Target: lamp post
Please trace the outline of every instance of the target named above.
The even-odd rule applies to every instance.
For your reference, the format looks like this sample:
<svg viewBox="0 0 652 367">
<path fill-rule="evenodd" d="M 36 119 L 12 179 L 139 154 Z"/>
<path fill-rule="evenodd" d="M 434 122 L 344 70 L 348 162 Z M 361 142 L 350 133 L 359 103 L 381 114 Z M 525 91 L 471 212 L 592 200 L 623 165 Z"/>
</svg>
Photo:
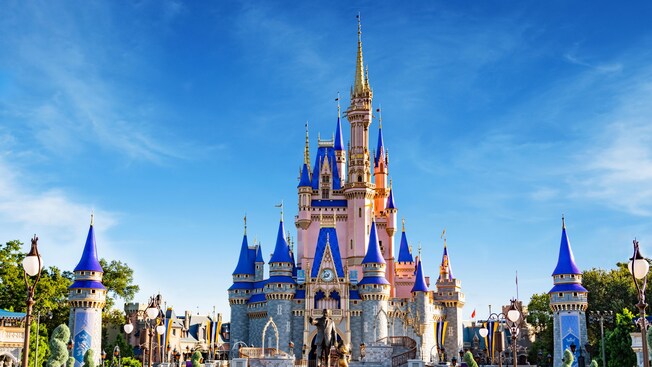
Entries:
<svg viewBox="0 0 652 367">
<path fill-rule="evenodd" d="M 507 318 L 506 323 L 510 330 L 511 339 L 512 343 L 512 352 L 513 366 L 517 367 L 517 350 L 516 339 L 523 321 L 522 313 L 518 306 L 518 302 L 515 298 L 510 301 L 510 306 L 507 314 Z"/>
<path fill-rule="evenodd" d="M 105 367 L 106 353 L 103 349 L 101 353 L 102 367 Z"/>
<path fill-rule="evenodd" d="M 116 345 L 113 352 L 113 361 L 112 365 L 115 365 L 116 360 L 117 362 L 117 367 L 121 367 L 121 356 L 120 349 L 118 345 Z"/>
<path fill-rule="evenodd" d="M 606 367 L 606 363 L 604 341 L 604 322 L 606 321 L 611 322 L 613 319 L 613 311 L 603 311 L 597 310 L 599 311 L 589 311 L 589 320 L 593 322 L 598 321 L 600 322 L 601 346 L 601 351 L 603 367 Z"/>
<path fill-rule="evenodd" d="M 23 260 L 24 279 L 27 290 L 25 325 L 22 365 L 24 367 L 28 367 L 29 341 L 30 337 L 31 315 L 34 303 L 34 296 L 35 288 L 41 276 L 42 264 L 37 245 L 38 238 L 35 234 L 31 241 L 31 247 L 30 251 Z M 34 282 L 30 285 L 29 279 L 37 276 Z"/>
<path fill-rule="evenodd" d="M 636 305 L 639 310 L 639 317 L 638 321 L 641 332 L 643 367 L 650 367 L 649 362 L 647 339 L 646 337 L 647 331 L 647 321 L 645 317 L 645 310 L 647 305 L 645 301 L 645 291 L 647 284 L 647 276 L 649 269 L 649 263 L 640 253 L 638 240 L 634 240 L 633 243 L 634 249 L 634 253 L 628 265 L 628 269 L 632 275 L 638 294 L 638 304 Z M 639 286 L 639 280 L 642 280 L 642 284 Z"/>
<path fill-rule="evenodd" d="M 506 318 L 504 313 L 491 313 L 487 320 L 487 321 L 498 322 L 498 326 L 497 330 L 493 331 L 493 344 L 497 346 L 496 350 L 494 350 L 498 352 L 498 359 L 499 367 L 502 367 L 502 358 L 501 354 L 503 351 L 503 324 Z M 489 330 L 483 326 L 479 331 L 480 337 L 487 338 L 489 334 Z M 494 363 L 493 353 L 489 354 L 488 350 L 488 357 L 491 363 Z M 496 338 L 499 338 L 500 342 L 496 343 Z"/>
<path fill-rule="evenodd" d="M 147 352 L 148 356 L 148 366 L 152 367 L 153 351 L 153 342 L 155 334 L 160 335 L 166 331 L 162 321 L 162 312 L 160 308 L 161 302 L 161 298 L 160 294 L 150 298 L 147 309 L 143 311 L 137 311 L 137 314 L 143 316 L 146 329 L 149 340 L 149 344 Z M 124 325 L 123 330 L 128 334 L 132 332 L 134 327 L 131 323 L 131 319 L 129 319 L 127 324 Z"/>
</svg>

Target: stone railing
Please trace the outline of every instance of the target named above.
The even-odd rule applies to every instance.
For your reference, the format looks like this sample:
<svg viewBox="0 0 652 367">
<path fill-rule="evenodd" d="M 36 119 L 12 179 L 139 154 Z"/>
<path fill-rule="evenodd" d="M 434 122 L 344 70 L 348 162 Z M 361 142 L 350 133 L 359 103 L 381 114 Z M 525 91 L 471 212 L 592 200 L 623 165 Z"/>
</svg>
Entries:
<svg viewBox="0 0 652 367">
<path fill-rule="evenodd" d="M 383 338 L 378 340 L 379 343 L 389 345 L 393 347 L 401 347 L 405 349 L 405 351 L 399 354 L 392 356 L 392 366 L 397 367 L 402 365 L 407 364 L 408 360 L 416 358 L 416 349 L 417 345 L 415 341 L 411 338 L 403 336 L 394 336 Z"/>
</svg>

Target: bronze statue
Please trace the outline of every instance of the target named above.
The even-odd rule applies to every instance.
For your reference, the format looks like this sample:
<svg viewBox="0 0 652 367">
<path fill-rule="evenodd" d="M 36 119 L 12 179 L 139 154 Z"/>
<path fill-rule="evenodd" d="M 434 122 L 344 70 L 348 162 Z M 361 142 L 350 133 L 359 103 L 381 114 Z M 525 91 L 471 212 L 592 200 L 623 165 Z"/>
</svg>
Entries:
<svg viewBox="0 0 652 367">
<path fill-rule="evenodd" d="M 347 367 L 349 366 L 348 362 L 350 358 L 350 350 L 347 344 L 342 342 L 338 349 L 339 357 L 338 363 L 338 367 Z"/>
<path fill-rule="evenodd" d="M 311 323 L 317 327 L 317 334 L 315 339 L 316 347 L 317 366 L 319 367 L 323 366 L 324 361 L 326 366 L 330 367 L 330 351 L 332 346 L 336 346 L 337 336 L 334 321 L 332 320 L 330 310 L 324 308 L 322 317 L 315 319 L 311 319 Z"/>
</svg>

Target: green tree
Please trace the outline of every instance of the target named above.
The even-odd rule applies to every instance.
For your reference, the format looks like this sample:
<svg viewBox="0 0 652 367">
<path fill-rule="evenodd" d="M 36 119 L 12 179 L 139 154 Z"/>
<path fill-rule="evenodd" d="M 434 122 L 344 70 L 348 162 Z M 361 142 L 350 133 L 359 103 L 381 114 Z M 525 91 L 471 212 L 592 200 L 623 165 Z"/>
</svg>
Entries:
<svg viewBox="0 0 652 367">
<path fill-rule="evenodd" d="M 34 319 L 30 327 L 30 340 L 28 360 L 29 367 L 41 367 L 44 362 L 46 362 L 50 352 L 48 341 L 48 335 L 47 326 L 43 324 L 39 324 L 37 335 L 37 323 Z M 37 353 L 37 339 L 38 341 L 38 356 Z"/>
<path fill-rule="evenodd" d="M 132 357 L 124 357 L 123 359 L 122 357 L 121 363 L 123 367 L 141 367 L 142 365 L 140 361 Z"/>
<path fill-rule="evenodd" d="M 537 361 L 539 352 L 544 356 L 549 354 L 554 355 L 553 345 L 554 341 L 553 326 L 553 317 L 550 308 L 550 296 L 546 293 L 540 293 L 532 296 L 528 305 L 528 314 L 526 320 L 528 324 L 532 326 L 536 338 L 529 350 L 528 360 Z"/>
<path fill-rule="evenodd" d="M 115 303 L 115 298 L 119 297 L 126 302 L 131 301 L 139 290 L 139 286 L 134 284 L 133 283 L 133 271 L 127 264 L 120 261 L 113 260 L 109 262 L 105 259 L 100 259 L 100 264 L 104 272 L 103 279 L 103 283 L 107 289 L 107 298 L 106 309 L 108 310 L 112 309 Z"/>
<path fill-rule="evenodd" d="M 631 340 L 630 333 L 636 329 L 632 321 L 634 317 L 633 313 L 626 308 L 621 312 L 616 315 L 616 324 L 613 330 L 606 335 L 605 340 L 605 350 L 608 367 L 632 367 L 636 365 L 636 356 L 631 347 Z"/>
</svg>

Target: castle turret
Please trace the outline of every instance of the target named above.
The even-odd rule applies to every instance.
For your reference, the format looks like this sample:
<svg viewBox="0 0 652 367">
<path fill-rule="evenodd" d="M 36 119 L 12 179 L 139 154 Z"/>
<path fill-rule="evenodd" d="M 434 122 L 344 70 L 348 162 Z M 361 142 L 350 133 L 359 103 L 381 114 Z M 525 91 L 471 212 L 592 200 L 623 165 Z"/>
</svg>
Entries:
<svg viewBox="0 0 652 367">
<path fill-rule="evenodd" d="M 267 304 L 268 316 L 272 319 L 279 329 L 288 331 L 279 333 L 279 347 L 289 353 L 288 344 L 294 338 L 291 334 L 292 308 L 292 301 L 296 293 L 296 282 L 292 276 L 295 265 L 293 261 L 291 250 L 289 245 L 284 237 L 284 228 L 283 219 L 280 220 L 275 248 L 269 263 L 269 269 L 270 275 L 264 287 L 264 293 L 267 300 Z"/>
<path fill-rule="evenodd" d="M 91 215 L 91 223 L 81 258 L 74 270 L 74 282 L 69 288 L 70 317 L 69 322 L 71 337 L 74 342 L 74 347 L 72 355 L 75 361 L 75 367 L 82 367 L 84 356 L 87 350 L 91 349 L 96 357 L 100 356 L 101 350 L 102 311 L 106 302 L 106 288 L 102 283 L 103 271 L 97 256 L 97 250 L 94 232 L 93 217 Z"/>
<path fill-rule="evenodd" d="M 338 97 L 338 115 L 335 133 L 334 144 L 335 155 L 338 172 L 343 176 L 346 171 L 346 152 L 344 148 L 341 124 L 340 115 L 339 94 Z"/>
<path fill-rule="evenodd" d="M 387 185 L 388 171 L 388 163 L 383 140 L 382 125 L 382 118 L 380 109 L 378 108 L 379 118 L 378 140 L 374 160 L 374 176 L 376 192 L 375 199 L 375 204 L 376 216 L 380 216 L 384 211 L 386 207 L 386 202 L 389 194 L 389 190 Z"/>
<path fill-rule="evenodd" d="M 233 273 L 233 284 L 228 290 L 229 300 L 231 311 L 231 323 L 232 327 L 231 334 L 231 342 L 235 343 L 239 341 L 249 343 L 249 325 L 247 313 L 247 303 L 251 296 L 256 275 L 255 262 L 255 258 L 250 258 L 251 251 L 249 249 L 246 230 L 246 216 L 244 220 L 245 224 L 244 233 L 237 265 Z"/>
<path fill-rule="evenodd" d="M 588 292 L 582 285 L 582 274 L 576 265 L 566 230 L 564 218 L 562 216 L 562 232 L 557 265 L 552 273 L 554 285 L 549 292 L 551 309 L 553 313 L 554 325 L 554 360 L 561 360 L 564 349 L 569 349 L 572 343 L 578 346 L 588 343 L 586 319 L 586 311 L 588 303 Z"/>
<path fill-rule="evenodd" d="M 399 247 L 398 258 L 395 264 L 395 275 L 394 279 L 395 289 L 395 297 L 406 299 L 411 297 L 411 290 L 415 280 L 415 267 L 416 267 L 407 238 L 405 228 L 405 221 L 403 218 L 402 223 L 402 227 L 401 238 Z"/>
<path fill-rule="evenodd" d="M 255 270 L 255 275 L 254 280 L 255 282 L 259 282 L 263 280 L 264 276 L 264 266 L 265 264 L 262 253 L 262 244 L 259 242 L 256 246 Z"/>
<path fill-rule="evenodd" d="M 462 309 L 465 303 L 465 297 L 461 290 L 461 281 L 454 278 L 451 268 L 450 261 L 447 249 L 446 240 L 444 238 L 444 248 L 440 270 L 440 274 L 436 284 L 437 288 L 437 302 L 440 303 L 444 310 L 444 317 L 448 323 L 448 330 L 446 331 L 445 348 L 446 351 L 457 351 L 463 346 L 462 319 Z"/>
<path fill-rule="evenodd" d="M 381 252 L 377 237 L 375 221 L 372 221 L 367 252 L 362 262 L 362 267 L 363 277 L 359 283 L 359 294 L 362 300 L 363 326 L 363 342 L 369 344 L 387 336 L 388 324 L 387 307 L 390 294 L 390 284 L 386 278 L 386 263 Z"/>
</svg>

